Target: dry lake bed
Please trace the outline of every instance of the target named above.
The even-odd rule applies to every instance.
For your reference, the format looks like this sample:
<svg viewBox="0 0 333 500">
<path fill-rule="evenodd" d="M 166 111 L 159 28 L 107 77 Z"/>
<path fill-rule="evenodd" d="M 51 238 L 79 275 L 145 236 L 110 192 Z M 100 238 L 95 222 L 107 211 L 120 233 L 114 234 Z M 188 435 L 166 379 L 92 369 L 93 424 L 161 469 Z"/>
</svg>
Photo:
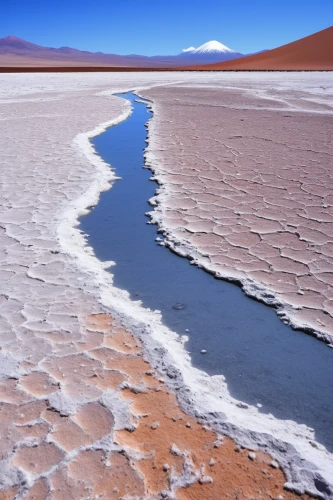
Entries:
<svg viewBox="0 0 333 500">
<path fill-rule="evenodd" d="M 332 373 L 333 349 L 333 191 L 332 187 L 333 87 L 330 73 L 181 73 L 0 75 L 1 180 L 0 217 L 0 438 L 0 499 L 156 499 L 251 499 L 333 498 Z"/>
</svg>

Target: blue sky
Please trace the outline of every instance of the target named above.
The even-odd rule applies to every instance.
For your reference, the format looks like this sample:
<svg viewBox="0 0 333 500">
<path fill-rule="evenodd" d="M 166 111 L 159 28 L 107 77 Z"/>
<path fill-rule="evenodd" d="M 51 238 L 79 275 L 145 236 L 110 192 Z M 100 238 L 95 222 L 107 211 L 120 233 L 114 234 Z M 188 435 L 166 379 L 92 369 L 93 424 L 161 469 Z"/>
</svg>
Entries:
<svg viewBox="0 0 333 500">
<path fill-rule="evenodd" d="M 218 40 L 233 49 L 243 53 L 248 53 L 276 47 L 333 25 L 333 0 L 231 0 L 226 1 L 222 0 L 1 0 L 0 38 L 11 34 L 38 44 L 53 47 L 68 46 L 85 50 L 124 54 L 134 53 L 147 55 L 162 54 L 175 54 L 190 46 L 198 46 L 210 40 Z"/>
</svg>

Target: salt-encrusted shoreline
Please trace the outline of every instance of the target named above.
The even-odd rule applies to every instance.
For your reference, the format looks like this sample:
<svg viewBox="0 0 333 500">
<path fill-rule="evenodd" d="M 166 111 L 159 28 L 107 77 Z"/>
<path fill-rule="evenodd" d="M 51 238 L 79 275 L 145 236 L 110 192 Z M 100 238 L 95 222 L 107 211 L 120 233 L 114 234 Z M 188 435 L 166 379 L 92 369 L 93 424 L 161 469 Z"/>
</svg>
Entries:
<svg viewBox="0 0 333 500">
<path fill-rule="evenodd" d="M 171 387 L 177 390 L 180 403 L 186 411 L 211 423 L 215 428 L 244 445 L 263 449 L 277 458 L 286 472 L 289 488 L 302 492 L 318 493 L 314 485 L 316 475 L 310 463 L 306 466 L 305 458 L 316 465 L 327 481 L 330 481 L 330 472 L 333 466 L 333 458 L 320 444 L 312 445 L 315 441 L 313 431 L 292 421 L 279 421 L 272 416 L 259 413 L 258 409 L 251 407 L 246 410 L 236 405 L 240 402 L 230 397 L 223 376 L 211 377 L 192 367 L 190 358 L 177 334 L 169 331 L 161 322 L 160 313 L 142 309 L 140 302 L 132 302 L 127 293 L 112 287 L 112 275 L 104 270 L 105 264 L 101 263 L 95 258 L 91 249 L 83 246 L 84 238 L 75 227 L 79 216 L 85 213 L 85 209 L 97 203 L 99 193 L 108 187 L 105 180 L 113 178 L 107 165 L 100 158 L 96 159 L 89 138 L 96 136 L 98 131 L 102 133 L 109 124 L 102 124 L 93 131 L 78 136 L 75 140 L 75 145 L 80 148 L 89 159 L 98 163 L 98 168 L 103 178 L 103 183 L 97 182 L 72 205 L 72 209 L 65 215 L 58 232 L 63 251 L 75 256 L 79 267 L 95 277 L 96 294 L 103 305 L 109 310 L 143 341 L 150 362 L 163 373 L 167 375 L 166 379 Z M 123 121 L 125 114 L 118 121 Z M 160 360 L 163 351 L 163 361 Z"/>
</svg>

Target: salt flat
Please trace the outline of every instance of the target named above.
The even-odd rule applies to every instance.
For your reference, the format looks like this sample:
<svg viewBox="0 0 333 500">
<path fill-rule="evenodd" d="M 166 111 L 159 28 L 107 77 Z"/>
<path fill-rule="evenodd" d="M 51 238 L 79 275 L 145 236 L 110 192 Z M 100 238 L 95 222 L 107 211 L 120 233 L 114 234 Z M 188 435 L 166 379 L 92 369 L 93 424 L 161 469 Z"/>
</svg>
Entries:
<svg viewBox="0 0 333 500">
<path fill-rule="evenodd" d="M 163 185 L 155 217 L 167 231 L 170 244 L 180 243 L 179 251 L 188 253 L 220 274 L 241 279 L 248 292 L 279 301 L 285 320 L 309 327 L 318 335 L 332 335 L 331 228 L 332 204 L 330 167 L 332 148 L 330 141 L 333 87 L 330 74 L 212 74 L 135 74 L 127 75 L 98 74 L 74 75 L 0 75 L 1 176 L 0 237 L 1 284 L 0 301 L 1 383 L 1 483 L 9 498 L 26 498 L 34 487 L 40 498 L 63 498 L 71 488 L 75 499 L 91 493 L 113 499 L 128 494 L 149 498 L 158 495 L 139 463 L 142 458 L 121 434 L 140 424 L 140 409 L 131 409 L 122 392 L 138 385 L 154 392 L 159 379 L 150 380 L 140 364 L 144 356 L 178 391 L 184 408 L 203 417 L 205 410 L 225 413 L 212 417 L 212 426 L 222 418 L 225 432 L 245 445 L 269 451 L 283 465 L 290 488 L 332 496 L 320 475 L 332 483 L 333 457 L 317 444 L 310 429 L 259 414 L 255 408 L 243 409 L 228 394 L 222 378 L 208 376 L 191 368 L 190 360 L 177 336 L 161 325 L 158 313 L 147 311 L 112 286 L 112 278 L 85 245 L 84 238 L 74 226 L 79 215 L 96 202 L 101 191 L 107 189 L 114 174 L 93 152 L 87 139 L 129 116 L 130 107 L 111 93 L 133 89 L 152 99 L 155 116 L 150 126 L 148 160 Z M 179 479 L 163 483 L 169 494 L 186 495 L 183 485 L 197 484 L 202 464 L 192 463 L 192 476 L 183 450 L 182 466 L 175 474 Z M 121 325 L 142 339 L 145 350 L 139 355 L 132 339 L 124 360 L 119 361 L 124 341 L 116 342 Z M 108 460 L 127 470 L 128 488 L 111 492 L 111 484 L 123 485 L 121 474 L 114 478 L 115 468 L 109 467 Z M 253 496 L 259 465 L 251 465 L 245 498 Z M 79 469 L 99 463 L 90 478 Z M 107 311 L 116 319 L 102 323 L 97 319 Z M 97 478 L 101 468 L 106 481 L 101 492 Z M 163 351 L 165 366 L 159 366 L 161 346 L 169 348 Z M 209 498 L 202 485 L 199 498 Z M 283 477 L 276 475 L 276 482 L 283 486 Z M 283 491 L 284 499 L 294 495 Z M 96 431 L 96 419 L 102 424 Z"/>
</svg>

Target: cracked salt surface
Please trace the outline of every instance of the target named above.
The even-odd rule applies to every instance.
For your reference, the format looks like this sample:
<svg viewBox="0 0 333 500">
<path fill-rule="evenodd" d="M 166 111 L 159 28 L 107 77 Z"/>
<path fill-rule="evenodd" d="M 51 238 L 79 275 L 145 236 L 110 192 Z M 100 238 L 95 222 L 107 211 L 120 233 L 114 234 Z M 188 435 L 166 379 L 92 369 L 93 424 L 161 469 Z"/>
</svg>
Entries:
<svg viewBox="0 0 333 500">
<path fill-rule="evenodd" d="M 76 449 L 77 459 L 50 440 L 48 426 L 40 425 L 39 463 L 52 450 L 41 476 L 29 470 L 29 447 L 34 446 L 34 437 L 18 438 L 15 428 L 20 421 L 43 423 L 47 405 L 52 401 L 54 410 L 75 420 L 80 408 L 99 401 L 104 389 L 88 387 L 84 376 L 90 359 L 85 348 L 78 350 L 78 345 L 88 337 L 82 320 L 88 313 L 101 312 L 102 303 L 145 339 L 146 348 L 158 367 L 161 351 L 154 351 L 161 339 L 165 338 L 170 353 L 164 352 L 164 363 L 178 388 L 184 405 L 202 414 L 208 411 L 225 412 L 234 425 L 224 424 L 224 431 L 238 436 L 239 440 L 255 442 L 257 446 L 265 446 L 265 438 L 239 429 L 246 428 L 259 432 L 265 431 L 292 443 L 303 456 L 315 463 L 327 480 L 331 481 L 332 457 L 324 450 L 310 446 L 304 436 L 312 437 L 311 432 L 292 423 L 285 424 L 259 414 L 256 409 L 250 408 L 244 417 L 244 410 L 238 408 L 228 394 L 221 378 L 211 378 L 193 368 L 177 337 L 160 324 L 160 316 L 145 310 L 130 300 L 127 294 L 113 288 L 111 278 L 90 251 L 83 250 L 84 239 L 78 230 L 73 228 L 77 217 L 98 200 L 99 193 L 107 188 L 113 175 L 103 162 L 93 154 L 87 139 L 128 115 L 129 110 L 122 100 L 110 97 L 110 93 L 135 88 L 141 91 L 153 85 L 163 85 L 180 82 L 179 74 L 90 75 L 1 75 L 1 145 L 3 169 L 1 192 L 0 233 L 1 269 L 2 273 L 0 339 L 7 366 L 1 383 L 2 409 L 7 417 L 1 421 L 2 435 L 9 436 L 2 441 L 2 477 L 14 496 L 18 484 L 45 489 L 45 478 L 55 488 L 66 485 L 65 469 L 78 475 L 93 463 L 99 452 L 88 451 L 80 446 Z M 317 491 L 316 473 L 290 449 L 268 438 L 268 447 L 286 468 L 289 482 L 301 490 Z M 324 91 L 318 90 L 326 75 L 296 75 L 290 77 L 291 86 L 301 86 L 305 92 L 323 97 Z M 57 396 L 54 385 L 57 381 L 47 370 L 53 371 L 53 357 L 67 358 L 63 372 L 72 373 L 78 390 L 72 391 L 72 383 L 63 382 Z M 220 76 L 213 75 L 209 77 L 209 85 L 237 84 L 246 87 L 259 84 L 254 76 L 226 75 L 222 84 Z M 285 87 L 280 77 L 265 75 L 260 84 L 266 90 Z M 207 75 L 183 75 L 184 85 L 205 86 Z M 82 355 L 82 369 L 76 378 L 70 364 L 71 356 Z M 38 371 L 39 378 L 24 382 L 24 377 Z M 214 392 L 226 395 L 217 402 Z M 178 369 L 171 369 L 172 364 L 182 369 L 182 378 Z M 192 392 L 185 391 L 184 387 L 192 388 Z M 292 455 L 291 465 L 286 464 Z M 125 468 L 126 462 L 118 466 Z"/>
<path fill-rule="evenodd" d="M 215 274 L 242 282 L 246 293 L 279 307 L 280 315 L 294 326 L 303 328 L 330 343 L 333 330 L 331 269 L 332 245 L 332 189 L 330 171 L 333 154 L 331 139 L 332 133 L 332 98 L 329 94 L 324 106 L 315 100 L 311 106 L 304 101 L 301 89 L 285 92 L 283 104 L 266 93 L 258 96 L 231 88 L 222 90 L 209 89 L 204 93 L 194 88 L 153 89 L 141 94 L 153 100 L 157 116 L 151 125 L 152 135 L 146 159 L 162 185 L 155 201 L 158 205 L 152 215 L 166 233 L 168 245 L 181 244 L 184 252 L 190 254 L 205 267 Z M 196 120 L 199 112 L 202 119 Z M 163 125 L 159 120 L 163 114 Z"/>
</svg>

